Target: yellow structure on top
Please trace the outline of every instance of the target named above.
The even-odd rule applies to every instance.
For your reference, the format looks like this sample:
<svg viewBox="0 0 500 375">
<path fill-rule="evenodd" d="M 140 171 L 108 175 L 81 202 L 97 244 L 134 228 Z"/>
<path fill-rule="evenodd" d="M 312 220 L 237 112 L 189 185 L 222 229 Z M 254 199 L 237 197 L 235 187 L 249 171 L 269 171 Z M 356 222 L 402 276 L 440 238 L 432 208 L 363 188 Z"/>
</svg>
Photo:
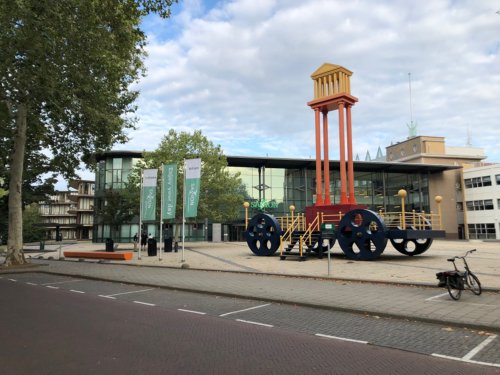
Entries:
<svg viewBox="0 0 500 375">
<path fill-rule="evenodd" d="M 330 96 L 342 93 L 350 94 L 350 77 L 352 72 L 341 66 L 324 62 L 316 71 L 312 73 L 311 77 L 314 81 L 314 99 Z"/>
</svg>

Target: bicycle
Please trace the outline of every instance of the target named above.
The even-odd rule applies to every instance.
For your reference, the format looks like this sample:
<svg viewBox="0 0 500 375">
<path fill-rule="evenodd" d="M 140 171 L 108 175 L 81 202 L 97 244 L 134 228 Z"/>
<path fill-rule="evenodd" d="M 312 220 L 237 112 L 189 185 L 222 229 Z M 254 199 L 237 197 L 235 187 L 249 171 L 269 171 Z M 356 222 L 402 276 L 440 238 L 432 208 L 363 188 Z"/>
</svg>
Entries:
<svg viewBox="0 0 500 375">
<path fill-rule="evenodd" d="M 447 259 L 447 261 L 452 262 L 454 266 L 454 270 L 447 271 L 436 273 L 436 276 L 439 280 L 438 287 L 446 287 L 450 296 L 454 300 L 459 300 L 463 290 L 468 289 L 472 291 L 476 295 L 480 295 L 482 292 L 481 283 L 475 274 L 471 271 L 465 258 L 470 254 L 477 250 L 473 249 L 466 252 L 465 256 L 457 256 Z M 455 262 L 458 259 L 462 259 L 465 271 L 459 271 Z"/>
</svg>

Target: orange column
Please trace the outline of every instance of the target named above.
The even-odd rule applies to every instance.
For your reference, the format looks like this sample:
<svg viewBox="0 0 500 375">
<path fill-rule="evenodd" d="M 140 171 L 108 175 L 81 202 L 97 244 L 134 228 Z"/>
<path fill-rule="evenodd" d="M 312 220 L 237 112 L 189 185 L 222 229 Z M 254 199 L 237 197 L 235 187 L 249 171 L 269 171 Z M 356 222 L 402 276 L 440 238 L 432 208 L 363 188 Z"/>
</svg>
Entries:
<svg viewBox="0 0 500 375">
<path fill-rule="evenodd" d="M 320 140 L 321 142 L 320 131 L 320 109 L 315 107 L 315 123 L 316 145 L 316 206 L 323 204 L 322 193 L 322 188 L 321 167 L 321 147 Z"/>
<path fill-rule="evenodd" d="M 339 133 L 340 155 L 340 171 L 341 187 L 341 191 L 340 204 L 347 204 L 348 202 L 346 191 L 347 191 L 346 184 L 346 179 L 345 156 L 345 146 L 344 123 L 344 103 L 340 102 L 338 107 L 339 115 Z"/>
<path fill-rule="evenodd" d="M 324 159 L 323 157 L 324 163 L 324 172 L 325 194 L 324 205 L 331 205 L 330 194 L 330 186 L 329 165 L 329 161 L 328 138 L 328 110 L 323 110 L 323 129 Z"/>
<path fill-rule="evenodd" d="M 354 177 L 353 158 L 352 135 L 351 108 L 352 106 L 348 104 L 346 107 L 347 113 L 346 112 L 347 126 L 347 136 L 348 158 L 348 173 L 349 195 L 349 204 L 356 204 L 356 200 L 354 190 Z"/>
</svg>

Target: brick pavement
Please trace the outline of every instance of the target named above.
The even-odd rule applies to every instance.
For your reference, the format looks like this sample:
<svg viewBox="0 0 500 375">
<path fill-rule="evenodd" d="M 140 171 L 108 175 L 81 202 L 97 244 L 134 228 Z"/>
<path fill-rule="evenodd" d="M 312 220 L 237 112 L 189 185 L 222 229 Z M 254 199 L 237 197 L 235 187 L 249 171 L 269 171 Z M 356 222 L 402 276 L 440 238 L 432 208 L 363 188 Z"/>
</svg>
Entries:
<svg viewBox="0 0 500 375">
<path fill-rule="evenodd" d="M 497 244 L 461 244 L 443 241 L 435 251 L 426 257 L 397 257 L 391 254 L 377 262 L 351 262 L 333 254 L 333 279 L 326 274 L 327 259 L 311 259 L 304 262 L 280 261 L 273 257 L 267 258 L 255 257 L 241 244 L 190 243 L 186 245 L 185 263 L 180 262 L 181 253 L 165 253 L 162 260 L 144 255 L 138 261 L 136 252 L 134 261 L 120 264 L 113 262 L 100 263 L 91 261 L 32 259 L 37 271 L 191 291 L 241 297 L 377 315 L 434 322 L 500 332 L 500 278 L 497 271 L 499 265 L 500 251 L 495 251 Z M 479 248 L 472 265 L 485 285 L 491 290 L 477 297 L 465 290 L 460 301 L 451 301 L 444 288 L 436 288 L 435 271 L 448 268 L 445 258 L 452 253 L 462 254 L 470 246 Z M 103 248 L 102 244 L 76 244 L 65 247 L 81 250 L 85 248 L 89 251 Z M 372 282 L 355 282 L 341 275 L 346 275 L 353 279 L 368 274 Z M 187 263 L 191 268 L 186 270 L 180 267 Z M 58 253 L 49 253 L 56 258 Z"/>
</svg>

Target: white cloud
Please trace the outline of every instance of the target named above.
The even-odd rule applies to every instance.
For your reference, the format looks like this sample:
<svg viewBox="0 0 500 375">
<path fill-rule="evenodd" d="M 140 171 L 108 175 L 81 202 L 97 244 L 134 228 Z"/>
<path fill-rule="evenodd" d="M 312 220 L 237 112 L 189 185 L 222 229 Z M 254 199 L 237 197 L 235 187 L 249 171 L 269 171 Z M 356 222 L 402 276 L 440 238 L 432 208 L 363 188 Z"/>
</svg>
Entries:
<svg viewBox="0 0 500 375">
<path fill-rule="evenodd" d="M 490 160 L 500 162 L 500 151 L 496 145 L 500 123 L 500 60 L 500 16 L 496 13 L 497 1 L 434 1 L 409 3 L 405 1 L 303 1 L 237 0 L 212 3 L 197 1 L 182 2 L 184 9 L 171 19 L 160 24 L 153 16 L 147 19 L 156 27 L 148 27 L 148 76 L 138 84 L 141 94 L 138 104 L 139 128 L 131 133 L 131 143 L 117 147 L 124 149 L 154 149 L 170 128 L 185 130 L 201 129 L 210 140 L 221 145 L 227 155 L 314 157 L 314 116 L 306 102 L 312 99 L 311 73 L 324 62 L 342 65 L 354 72 L 351 82 L 352 94 L 360 99 L 353 109 L 354 152 L 363 160 L 368 150 L 373 158 L 379 148 L 407 138 L 410 113 L 408 73 L 412 74 L 413 119 L 417 122 L 419 135 L 446 136 L 448 146 L 464 146 L 469 128 L 473 146 L 485 148 Z M 330 158 L 337 157 L 336 113 L 330 116 Z"/>
</svg>

